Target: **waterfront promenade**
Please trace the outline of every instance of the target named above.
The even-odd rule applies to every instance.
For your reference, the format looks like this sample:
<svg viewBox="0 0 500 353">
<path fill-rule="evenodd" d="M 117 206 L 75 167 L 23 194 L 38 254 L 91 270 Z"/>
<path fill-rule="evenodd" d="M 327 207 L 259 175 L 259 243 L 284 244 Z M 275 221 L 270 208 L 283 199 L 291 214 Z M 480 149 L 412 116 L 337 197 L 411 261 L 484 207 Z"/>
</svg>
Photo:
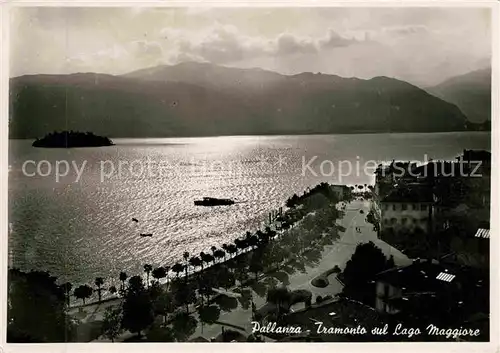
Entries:
<svg viewBox="0 0 500 353">
<path fill-rule="evenodd" d="M 366 216 L 370 209 L 372 200 L 355 200 L 347 204 L 344 216 L 337 220 L 337 224 L 345 228 L 345 232 L 339 232 L 338 237 L 331 245 L 324 246 L 319 259 L 312 265 L 305 265 L 305 271 L 297 271 L 287 276 L 285 284 L 282 280 L 278 282 L 287 286 L 291 290 L 305 289 L 312 293 L 314 303 L 317 296 L 334 296 L 342 291 L 342 285 L 336 278 L 336 274 L 328 275 L 328 286 L 321 288 L 314 286 L 310 281 L 336 266 L 343 269 L 346 263 L 351 257 L 358 244 L 370 241 L 374 242 L 384 253 L 387 257 L 393 255 L 396 265 L 405 265 L 412 262 L 404 254 L 378 238 L 372 224 L 366 222 Z M 191 315 L 198 321 L 198 326 L 190 338 L 203 337 L 209 340 L 217 336 L 222 332 L 222 328 L 243 331 L 247 335 L 251 333 L 252 312 L 250 308 L 244 309 L 239 302 L 237 307 L 229 311 L 222 311 L 216 324 L 201 324 L 197 312 L 193 311 Z M 105 307 L 119 304 L 120 300 L 101 304 L 85 308 L 86 311 L 93 312 L 86 320 L 102 320 L 102 314 Z M 258 294 L 251 286 L 244 286 L 246 290 L 251 288 L 252 299 L 257 309 L 261 307 L 266 303 L 266 297 Z M 280 271 L 264 273 L 259 278 L 258 284 L 275 283 Z M 117 339 L 118 341 L 128 339 L 133 335 L 127 332 Z M 301 310 L 304 306 L 304 302 L 292 306 L 291 310 Z M 300 233 L 300 222 L 293 231 Z"/>
</svg>

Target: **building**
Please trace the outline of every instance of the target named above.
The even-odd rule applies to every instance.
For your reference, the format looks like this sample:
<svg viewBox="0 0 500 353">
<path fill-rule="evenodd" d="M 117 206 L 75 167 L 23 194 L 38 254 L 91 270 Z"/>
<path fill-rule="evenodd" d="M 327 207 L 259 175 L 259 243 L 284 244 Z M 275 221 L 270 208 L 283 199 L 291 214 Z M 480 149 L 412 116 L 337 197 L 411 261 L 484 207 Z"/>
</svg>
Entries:
<svg viewBox="0 0 500 353">
<path fill-rule="evenodd" d="M 488 277 L 485 273 L 469 267 L 443 263 L 436 260 L 424 260 L 416 259 L 411 265 L 387 270 L 380 273 L 375 277 L 376 289 L 375 308 L 379 313 L 416 322 L 430 320 L 449 320 L 451 324 L 456 320 L 465 319 L 478 313 L 489 313 L 489 292 Z"/>
<path fill-rule="evenodd" d="M 427 295 L 431 297 L 439 290 L 444 286 L 449 286 L 456 276 L 447 269 L 439 265 L 436 260 L 423 260 L 417 259 L 411 265 L 399 268 L 395 268 L 384 271 L 378 274 L 376 278 L 376 296 L 375 307 L 378 312 L 388 314 L 398 314 L 402 309 L 401 301 L 409 301 L 411 297 Z M 447 280 L 442 280 L 446 277 Z"/>
<path fill-rule="evenodd" d="M 286 318 L 286 322 L 287 326 L 302 327 L 302 335 L 298 334 L 290 335 L 279 341 L 307 341 L 306 337 L 311 341 L 337 342 L 341 341 L 352 342 L 367 342 L 382 341 L 388 338 L 384 335 L 376 335 L 372 334 L 371 329 L 375 327 L 384 327 L 383 315 L 378 312 L 371 307 L 360 302 L 344 297 L 337 297 L 333 302 L 329 301 L 321 304 L 313 304 L 310 309 L 296 311 L 289 313 Z M 359 334 L 355 335 L 332 333 L 318 333 L 319 322 L 326 328 L 332 328 L 345 329 L 363 327 L 367 329 L 366 334 Z"/>
<path fill-rule="evenodd" d="M 395 188 L 386 196 L 380 200 L 381 224 L 381 231 L 394 233 L 405 232 L 411 233 L 428 232 L 432 229 L 432 221 L 434 213 L 433 205 L 434 203 L 433 193 L 429 188 L 419 185 L 402 185 Z"/>
<path fill-rule="evenodd" d="M 351 194 L 351 189 L 346 185 L 330 185 L 330 189 L 336 196 L 338 200 L 343 200 Z"/>
<path fill-rule="evenodd" d="M 375 172 L 375 184 L 374 191 L 376 195 L 380 198 L 386 197 L 387 193 L 391 191 L 395 184 L 406 181 L 414 181 L 413 171 L 417 168 L 417 163 L 398 161 L 393 161 L 387 165 L 380 164 L 377 168 Z"/>
<path fill-rule="evenodd" d="M 443 262 L 456 264 L 470 267 L 484 270 L 488 270 L 490 266 L 490 229 L 479 228 L 465 237 L 454 236 L 450 239 L 450 254 L 443 258 Z"/>
<path fill-rule="evenodd" d="M 461 155 L 456 158 L 459 163 L 465 163 L 469 170 L 474 169 L 477 165 L 481 171 L 489 174 L 491 170 L 491 152 L 483 150 L 464 150 L 462 155 Z"/>
</svg>

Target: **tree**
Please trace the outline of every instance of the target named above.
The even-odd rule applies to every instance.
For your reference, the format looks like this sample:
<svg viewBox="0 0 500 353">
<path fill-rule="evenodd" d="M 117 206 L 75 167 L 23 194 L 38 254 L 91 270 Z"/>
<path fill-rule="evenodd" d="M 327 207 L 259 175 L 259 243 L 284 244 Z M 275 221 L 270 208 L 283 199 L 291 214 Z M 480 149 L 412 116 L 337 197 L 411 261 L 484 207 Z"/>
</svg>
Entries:
<svg viewBox="0 0 500 353">
<path fill-rule="evenodd" d="M 147 277 L 147 287 L 149 287 L 150 282 L 149 280 L 150 274 L 153 268 L 152 269 L 152 265 L 148 264 L 145 264 L 144 267 L 144 272 L 146 273 Z"/>
<path fill-rule="evenodd" d="M 253 235 L 248 239 L 248 243 L 251 248 L 254 249 L 259 245 L 259 237 L 258 239 L 257 235 Z"/>
<path fill-rule="evenodd" d="M 212 289 L 212 288 L 217 286 L 216 281 L 213 274 L 211 273 L 205 273 L 204 275 L 199 277 L 198 282 L 198 292 L 203 300 L 203 296 L 206 296 L 208 301 L 210 300 L 210 296 L 214 293 Z"/>
<path fill-rule="evenodd" d="M 393 255 L 390 255 L 389 259 L 387 261 L 387 267 L 388 269 L 392 268 L 396 266 L 395 264 L 394 257 Z"/>
<path fill-rule="evenodd" d="M 244 310 L 248 310 L 253 302 L 253 298 L 252 291 L 246 288 L 242 289 L 243 288 L 237 288 L 233 291 L 242 295 L 237 298 L 237 299 L 241 306 Z"/>
<path fill-rule="evenodd" d="M 262 261 L 262 252 L 258 249 L 252 253 L 252 257 L 250 262 L 249 271 L 255 274 L 255 278 L 257 281 L 258 277 L 258 274 L 264 270 L 263 264 Z"/>
<path fill-rule="evenodd" d="M 269 242 L 269 238 L 268 234 L 265 233 L 260 230 L 257 230 L 256 234 L 261 244 L 267 244 Z"/>
<path fill-rule="evenodd" d="M 178 341 L 184 341 L 192 335 L 195 331 L 198 323 L 196 319 L 192 316 L 184 312 L 180 312 L 173 318 L 172 323 L 173 328 L 176 337 Z"/>
<path fill-rule="evenodd" d="M 261 336 L 257 334 L 250 334 L 247 338 L 247 342 L 264 342 Z"/>
<path fill-rule="evenodd" d="M 358 245 L 354 253 L 351 258 L 346 264 L 344 271 L 340 274 L 342 281 L 346 284 L 342 291 L 346 295 L 352 297 L 367 304 L 371 304 L 374 299 L 372 294 L 374 289 L 372 282 L 376 274 L 386 269 L 387 269 L 387 259 L 381 250 L 373 242 L 369 242 Z"/>
<path fill-rule="evenodd" d="M 207 265 L 214 261 L 215 259 L 211 254 L 207 254 L 203 252 L 201 252 L 200 255 L 201 260 L 207 264 Z"/>
<path fill-rule="evenodd" d="M 372 279 L 376 274 L 386 269 L 386 265 L 387 259 L 381 250 L 371 241 L 370 242 L 364 243 L 357 246 L 355 251 L 350 260 L 346 264 L 343 274 L 343 280 L 345 284 L 360 282 L 365 282 Z"/>
<path fill-rule="evenodd" d="M 239 250 L 244 250 L 247 246 L 247 245 L 246 241 L 239 239 L 235 239 L 234 242 L 234 246 Z"/>
<path fill-rule="evenodd" d="M 238 307 L 238 301 L 236 298 L 228 296 L 224 294 L 220 294 L 222 295 L 218 295 L 215 299 L 215 301 L 220 308 L 222 310 L 226 312 L 230 312 Z"/>
<path fill-rule="evenodd" d="M 245 342 L 247 338 L 246 337 L 246 336 L 241 333 L 240 332 L 235 330 L 227 329 L 228 330 L 224 330 L 218 338 L 219 339 L 223 341 L 221 342 Z"/>
<path fill-rule="evenodd" d="M 223 288 L 227 290 L 233 286 L 235 285 L 235 275 L 226 268 L 224 268 L 224 275 L 219 278 L 218 279 L 219 283 Z"/>
<path fill-rule="evenodd" d="M 286 206 L 291 208 L 295 207 L 298 203 L 299 202 L 299 198 L 297 194 L 294 194 L 293 196 L 286 201 Z"/>
<path fill-rule="evenodd" d="M 142 331 L 152 324 L 154 320 L 153 304 L 149 294 L 142 282 L 142 278 L 139 276 L 134 276 L 129 281 L 129 287 L 126 293 L 123 305 L 123 309 L 122 326 L 123 328 L 135 333 L 140 337 Z"/>
<path fill-rule="evenodd" d="M 153 270 L 152 273 L 153 278 L 155 278 L 157 282 L 161 281 L 159 280 L 166 277 L 166 271 L 164 267 L 158 267 Z"/>
<path fill-rule="evenodd" d="M 147 290 L 150 296 L 150 298 L 154 303 L 164 292 L 159 282 L 153 282 L 151 286 Z"/>
<path fill-rule="evenodd" d="M 227 252 L 231 255 L 235 254 L 235 252 L 236 254 L 238 250 L 237 247 L 233 244 L 231 244 L 227 246 Z"/>
<path fill-rule="evenodd" d="M 187 283 L 188 278 L 189 266 L 188 260 L 190 257 L 190 256 L 189 252 L 184 252 L 183 255 L 184 260 L 186 263 L 185 268 L 186 274 L 185 278 Z"/>
<path fill-rule="evenodd" d="M 171 271 L 171 266 L 165 266 L 164 269 L 165 267 L 166 277 L 166 283 L 168 287 L 169 276 L 168 278 L 168 276 L 170 269 Z"/>
<path fill-rule="evenodd" d="M 215 251 L 217 250 L 216 246 L 211 246 L 212 255 L 215 257 Z"/>
<path fill-rule="evenodd" d="M 98 294 L 98 302 L 101 302 L 102 296 L 102 286 L 104 283 L 104 279 L 101 277 L 97 277 L 95 280 L 94 284 L 98 287 L 97 288 L 96 290 Z"/>
<path fill-rule="evenodd" d="M 164 327 L 163 325 L 153 325 L 147 332 L 146 334 L 148 343 L 149 342 L 175 342 L 175 334 L 172 328 L 168 327 Z"/>
<path fill-rule="evenodd" d="M 126 273 L 124 272 L 120 272 L 119 276 L 119 280 L 122 282 L 121 287 L 121 291 L 124 291 L 125 289 L 125 281 L 126 281 L 128 277 Z"/>
<path fill-rule="evenodd" d="M 209 305 L 211 306 L 204 306 L 199 308 L 198 311 L 199 317 L 201 322 L 209 324 L 213 324 L 214 323 L 219 319 L 220 313 L 220 309 L 218 306 L 214 305 Z"/>
<path fill-rule="evenodd" d="M 239 267 L 235 269 L 234 274 L 235 279 L 239 281 L 241 285 L 242 284 L 244 283 L 249 279 L 248 270 L 245 268 L 239 268 Z M 233 285 L 229 285 L 230 288 Z"/>
<path fill-rule="evenodd" d="M 174 305 L 174 299 L 171 293 L 169 292 L 162 292 L 154 301 L 153 305 L 155 313 L 163 316 L 163 322 L 166 322 L 166 319 L 168 314 L 173 312 L 175 308 Z"/>
<path fill-rule="evenodd" d="M 72 341 L 73 325 L 65 310 L 67 300 L 64 286 L 58 286 L 56 277 L 51 276 L 46 272 L 35 271 L 25 272 L 15 269 L 8 269 L 8 298 L 6 327 L 7 331 L 7 343 L 47 343 Z"/>
<path fill-rule="evenodd" d="M 172 271 L 176 273 L 176 277 L 178 277 L 181 272 L 184 271 L 184 265 L 180 264 L 181 263 L 177 263 L 172 266 Z"/>
<path fill-rule="evenodd" d="M 222 259 L 226 260 L 225 259 L 226 255 L 225 251 L 221 250 L 222 249 L 217 249 L 214 253 L 214 257 L 220 261 Z"/>
<path fill-rule="evenodd" d="M 143 279 L 139 276 L 132 276 L 129 280 L 129 284 L 127 289 L 128 293 L 130 291 L 139 291 L 143 289 L 144 287 L 143 283 Z"/>
<path fill-rule="evenodd" d="M 63 290 L 65 294 L 66 298 L 66 304 L 69 308 L 70 304 L 70 299 L 71 295 L 72 285 L 70 282 L 65 282 L 61 287 Z"/>
<path fill-rule="evenodd" d="M 179 283 L 177 287 L 175 288 L 174 293 L 175 302 L 176 302 L 178 306 L 185 305 L 186 313 L 189 314 L 189 304 L 196 302 L 196 296 L 195 289 L 190 282 L 185 282 L 183 283 Z"/>
<path fill-rule="evenodd" d="M 117 293 L 117 288 L 114 286 L 110 286 L 112 287 L 109 287 L 108 291 L 113 295 Z"/>
<path fill-rule="evenodd" d="M 195 271 L 197 267 L 201 267 L 203 270 L 203 263 L 201 259 L 198 257 L 194 256 L 189 259 L 189 264 L 192 266 L 193 270 L 194 271 Z"/>
<path fill-rule="evenodd" d="M 91 297 L 93 290 L 90 286 L 86 285 L 80 285 L 79 287 L 75 288 L 74 293 L 73 295 L 78 299 L 82 299 L 83 303 L 84 306 L 85 304 L 85 300 Z"/>
<path fill-rule="evenodd" d="M 272 239 L 277 235 L 276 231 L 272 230 L 268 225 L 265 229 L 265 233 L 267 234 L 268 239 Z"/>
<path fill-rule="evenodd" d="M 122 321 L 122 311 L 120 307 L 114 308 L 110 306 L 105 309 L 103 322 L 102 325 L 102 332 L 103 336 L 109 339 L 113 342 L 123 331 L 123 329 L 121 325 Z"/>
<path fill-rule="evenodd" d="M 273 288 L 269 289 L 267 295 L 267 299 L 266 297 L 267 302 L 274 304 L 276 308 L 278 318 L 289 311 L 291 300 L 291 293 L 286 287 L 282 286 L 281 287 Z"/>
</svg>

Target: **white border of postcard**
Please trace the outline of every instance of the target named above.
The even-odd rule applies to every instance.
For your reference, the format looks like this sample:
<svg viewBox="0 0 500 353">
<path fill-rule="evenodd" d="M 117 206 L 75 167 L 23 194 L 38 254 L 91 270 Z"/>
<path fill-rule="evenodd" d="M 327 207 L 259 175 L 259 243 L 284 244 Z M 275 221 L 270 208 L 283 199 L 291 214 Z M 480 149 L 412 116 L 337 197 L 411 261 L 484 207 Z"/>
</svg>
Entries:
<svg viewBox="0 0 500 353">
<path fill-rule="evenodd" d="M 0 228 L 2 232 L 0 247 L 1 260 L 0 309 L 0 353 L 67 352 L 118 352 L 122 353 L 141 352 L 149 353 L 168 352 L 204 352 L 232 353 L 236 349 L 241 353 L 245 353 L 259 349 L 268 352 L 307 352 L 314 348 L 316 353 L 345 352 L 386 352 L 390 350 L 414 352 L 499 352 L 499 299 L 499 264 L 500 204 L 500 169 L 494 167 L 492 173 L 491 202 L 491 269 L 490 273 L 491 285 L 491 308 L 490 343 L 445 342 L 439 343 L 313 343 L 314 347 L 306 343 L 238 343 L 234 344 L 216 343 L 110 343 L 6 344 L 7 301 L 7 219 L 8 131 L 9 35 L 9 9 L 16 6 L 95 7 L 278 7 L 323 7 L 327 6 L 342 7 L 484 7 L 491 8 L 492 20 L 492 141 L 491 148 L 494 166 L 500 165 L 499 83 L 500 1 L 491 0 L 487 1 L 373 1 L 331 1 L 317 0 L 275 1 L 233 1 L 229 0 L 209 1 L 94 1 L 7 1 L 0 2 L 2 52 L 0 58 L 0 73 L 1 77 L 0 96 L 1 121 L 0 136 L 0 183 L 0 199 L 2 203 L 0 210 Z"/>
</svg>

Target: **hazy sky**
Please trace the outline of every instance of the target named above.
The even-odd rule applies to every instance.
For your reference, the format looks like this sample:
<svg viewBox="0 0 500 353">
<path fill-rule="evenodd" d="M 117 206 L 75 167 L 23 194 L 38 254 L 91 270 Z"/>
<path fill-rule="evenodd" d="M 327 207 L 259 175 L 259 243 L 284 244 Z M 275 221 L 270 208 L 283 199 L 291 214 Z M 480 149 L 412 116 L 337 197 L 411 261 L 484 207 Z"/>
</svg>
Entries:
<svg viewBox="0 0 500 353">
<path fill-rule="evenodd" d="M 287 74 L 307 71 L 329 73 L 349 77 L 369 78 L 382 75 L 403 79 L 422 86 L 435 84 L 449 77 L 488 66 L 491 53 L 491 23 L 489 9 L 413 8 L 252 8 L 241 9 L 157 8 L 14 8 L 11 14 L 11 76 L 41 73 L 95 72 L 121 74 L 145 67 L 189 61 L 206 61 L 227 66 L 246 67 L 259 67 Z"/>
</svg>

